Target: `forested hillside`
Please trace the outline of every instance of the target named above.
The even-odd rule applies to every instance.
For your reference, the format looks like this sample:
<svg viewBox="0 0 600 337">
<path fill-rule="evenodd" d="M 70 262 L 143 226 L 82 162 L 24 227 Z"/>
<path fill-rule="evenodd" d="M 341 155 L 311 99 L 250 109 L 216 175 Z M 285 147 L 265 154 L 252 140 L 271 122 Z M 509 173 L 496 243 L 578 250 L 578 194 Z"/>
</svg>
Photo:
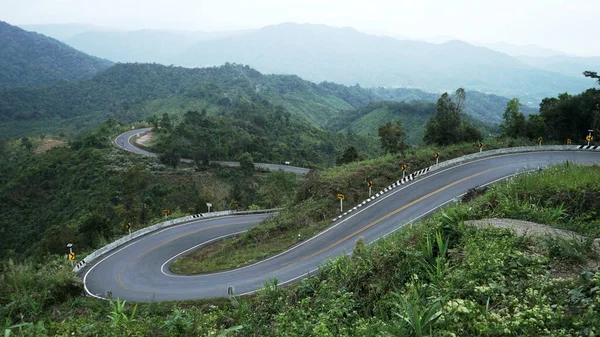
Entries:
<svg viewBox="0 0 600 337">
<path fill-rule="evenodd" d="M 5 22 L 0 21 L 0 87 L 31 86 L 37 86 L 62 80 L 71 81 L 90 78 L 100 71 L 109 67 L 113 63 L 109 61 L 90 56 L 54 39 L 13 26 Z"/>
<path fill-rule="evenodd" d="M 178 67 L 170 67 L 154 64 L 117 64 L 89 79 L 77 83 L 65 82 L 39 88 L 10 88 L 0 89 L 0 134 L 3 138 L 34 134 L 63 132 L 67 133 L 87 131 L 95 128 L 110 117 L 126 123 L 141 120 L 154 114 L 161 115 L 166 112 L 176 117 L 190 110 L 200 111 L 205 109 L 210 116 L 225 112 L 239 99 L 265 99 L 275 106 L 280 106 L 294 115 L 312 122 L 317 126 L 324 127 L 332 120 L 353 109 L 364 106 L 373 101 L 382 100 L 400 101 L 424 98 L 433 102 L 440 96 L 409 89 L 366 89 L 359 86 L 345 86 L 329 82 L 316 84 L 292 75 L 264 75 L 247 66 L 228 64 L 218 67 L 189 69 Z M 469 94 L 466 103 L 465 111 L 481 121 L 499 123 L 508 99 L 497 96 Z M 494 105 L 487 105 L 487 101 L 496 101 Z"/>
<path fill-rule="evenodd" d="M 283 172 L 271 172 L 246 175 L 237 169 L 212 167 L 208 171 L 197 172 L 189 167 L 182 167 L 174 170 L 151 159 L 145 159 L 111 146 L 111 137 L 124 130 L 114 120 L 110 120 L 95 131 L 78 138 L 68 140 L 68 146 L 58 147 L 38 154 L 37 147 L 49 137 L 24 138 L 19 140 L 0 140 L 0 213 L 2 217 L 0 229 L 0 258 L 43 258 L 50 254 L 63 254 L 67 243 L 73 243 L 79 252 L 97 248 L 126 233 L 124 223 L 131 223 L 134 231 L 158 220 L 164 220 L 160 210 L 169 209 L 177 216 L 206 212 L 206 202 L 213 203 L 213 210 L 246 209 L 253 204 L 263 208 L 278 207 L 285 198 L 275 198 L 285 191 L 290 197 L 298 180 L 296 175 Z"/>
</svg>

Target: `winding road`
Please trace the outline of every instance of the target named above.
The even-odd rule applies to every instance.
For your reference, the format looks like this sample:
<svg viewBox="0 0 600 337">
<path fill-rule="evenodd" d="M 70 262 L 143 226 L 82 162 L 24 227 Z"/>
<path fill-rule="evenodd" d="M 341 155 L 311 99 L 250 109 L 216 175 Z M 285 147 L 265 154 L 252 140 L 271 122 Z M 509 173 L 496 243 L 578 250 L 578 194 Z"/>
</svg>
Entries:
<svg viewBox="0 0 600 337">
<path fill-rule="evenodd" d="M 121 134 L 115 138 L 114 143 L 119 147 L 127 151 L 135 153 L 139 155 L 150 157 L 157 157 L 157 154 L 138 148 L 132 143 L 132 139 L 134 136 L 143 134 L 152 130 L 152 128 L 144 128 L 128 131 Z M 287 165 L 260 163 L 255 163 L 255 167 L 258 168 L 268 170 L 280 170 L 297 174 L 307 174 L 311 169 Z M 229 161 L 213 161 L 214 163 L 218 163 L 225 166 L 235 167 L 239 167 L 239 162 Z M 193 162 L 189 159 L 181 159 L 185 162 Z"/>
<path fill-rule="evenodd" d="M 600 162 L 600 151 L 542 151 L 511 154 L 482 158 L 430 173 L 386 193 L 333 224 L 330 228 L 278 255 L 255 264 L 230 271 L 205 275 L 189 276 L 173 275 L 169 270 L 170 263 L 180 255 L 224 237 L 244 231 L 270 216 L 266 214 L 224 217 L 200 220 L 164 229 L 139 238 L 106 255 L 100 260 L 85 267 L 81 274 L 88 294 L 98 297 L 105 297 L 108 289 L 114 297 L 141 302 L 208 298 L 228 296 L 228 287 L 234 287 L 236 295 L 248 294 L 262 288 L 264 282 L 276 277 L 280 284 L 290 283 L 316 271 L 320 263 L 344 253 L 351 252 L 357 239 L 361 237 L 369 243 L 427 215 L 475 187 L 490 184 L 518 173 L 568 161 L 588 164 Z"/>
</svg>

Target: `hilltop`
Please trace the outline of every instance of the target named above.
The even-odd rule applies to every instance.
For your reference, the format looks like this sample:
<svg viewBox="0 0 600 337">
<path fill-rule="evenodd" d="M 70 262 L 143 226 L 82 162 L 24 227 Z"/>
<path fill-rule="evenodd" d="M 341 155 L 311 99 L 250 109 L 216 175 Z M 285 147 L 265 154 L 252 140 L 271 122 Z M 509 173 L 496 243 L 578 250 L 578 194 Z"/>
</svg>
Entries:
<svg viewBox="0 0 600 337">
<path fill-rule="evenodd" d="M 88 55 L 73 48 L 57 40 L 10 25 L 0 20 L 0 87 L 31 86 L 37 86 L 51 83 L 62 80 L 71 81 L 90 78 L 100 71 L 112 66 L 112 62 Z"/>
</svg>

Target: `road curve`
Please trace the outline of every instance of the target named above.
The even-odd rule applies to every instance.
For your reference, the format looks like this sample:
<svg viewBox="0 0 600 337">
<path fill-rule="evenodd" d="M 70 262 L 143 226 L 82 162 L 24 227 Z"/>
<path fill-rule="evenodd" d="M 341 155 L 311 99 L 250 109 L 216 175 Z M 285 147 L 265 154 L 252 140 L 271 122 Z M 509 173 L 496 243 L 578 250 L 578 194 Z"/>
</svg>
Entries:
<svg viewBox="0 0 600 337">
<path fill-rule="evenodd" d="M 600 162 L 600 152 L 570 151 L 545 151 L 539 152 L 511 154 L 484 158 L 434 172 L 391 191 L 361 208 L 316 236 L 301 243 L 286 252 L 247 267 L 220 273 L 192 276 L 173 275 L 169 271 L 169 265 L 177 256 L 225 236 L 245 230 L 269 216 L 263 215 L 234 216 L 202 220 L 162 230 L 141 238 L 113 252 L 92 266 L 87 266 L 83 273 L 87 293 L 104 297 L 107 290 L 111 290 L 114 297 L 140 302 L 208 298 L 226 296 L 228 286 L 235 286 L 235 294 L 245 294 L 260 289 L 265 281 L 275 277 L 283 284 L 305 277 L 307 273 L 316 271 L 318 265 L 329 258 L 351 251 L 359 236 L 369 243 L 402 227 L 408 223 L 421 218 L 448 203 L 471 188 L 492 183 L 520 172 L 567 161 L 590 164 Z"/>
<path fill-rule="evenodd" d="M 150 157 L 158 157 L 155 153 L 143 150 L 135 146 L 130 140 L 135 136 L 152 130 L 152 128 L 142 128 L 140 129 L 131 130 L 121 134 L 115 138 L 114 143 L 119 147 L 127 151 L 135 153 L 139 155 Z M 297 174 L 306 174 L 311 170 L 306 168 L 285 165 L 262 163 L 255 163 L 255 167 L 268 170 L 280 170 Z M 227 161 L 213 161 L 225 166 L 235 167 L 239 167 L 239 162 Z M 182 161 L 191 162 L 189 159 L 182 159 Z"/>
</svg>

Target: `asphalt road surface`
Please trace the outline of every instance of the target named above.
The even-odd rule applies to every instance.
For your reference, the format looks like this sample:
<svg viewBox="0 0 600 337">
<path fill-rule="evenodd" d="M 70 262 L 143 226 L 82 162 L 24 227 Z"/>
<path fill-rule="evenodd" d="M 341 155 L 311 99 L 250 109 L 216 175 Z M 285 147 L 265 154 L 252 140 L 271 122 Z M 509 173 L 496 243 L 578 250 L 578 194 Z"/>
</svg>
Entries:
<svg viewBox="0 0 600 337">
<path fill-rule="evenodd" d="M 128 131 L 116 137 L 114 141 L 117 146 L 125 150 L 144 156 L 152 157 L 156 157 L 158 156 L 154 153 L 146 151 L 134 146 L 131 140 L 134 136 L 139 135 L 152 130 L 152 128 L 142 128 Z M 257 168 L 269 170 L 280 170 L 300 174 L 307 174 L 310 170 L 306 168 L 297 167 L 288 165 L 284 165 L 263 163 L 255 163 L 255 167 Z M 215 161 L 222 165 L 234 167 L 239 167 L 239 162 L 225 161 Z M 190 159 L 181 159 L 185 162 L 192 162 Z"/>
<path fill-rule="evenodd" d="M 246 230 L 270 215 L 233 216 L 201 220 L 155 232 L 126 245 L 107 255 L 94 265 L 86 267 L 82 274 L 88 293 L 104 298 L 107 290 L 112 291 L 113 297 L 142 302 L 152 301 L 208 298 L 227 296 L 228 286 L 234 287 L 236 296 L 259 290 L 265 281 L 276 277 L 281 285 L 305 277 L 310 272 L 314 272 L 323 261 L 352 251 L 356 241 L 361 237 L 369 243 L 402 227 L 406 224 L 421 218 L 452 201 L 472 188 L 492 183 L 518 173 L 564 162 L 600 163 L 600 152 L 570 151 L 545 151 L 484 158 L 431 173 L 387 193 L 335 223 L 328 229 L 315 236 L 276 256 L 246 267 L 226 272 L 193 276 L 172 275 L 169 270 L 169 265 L 177 256 L 228 235 Z"/>
</svg>

